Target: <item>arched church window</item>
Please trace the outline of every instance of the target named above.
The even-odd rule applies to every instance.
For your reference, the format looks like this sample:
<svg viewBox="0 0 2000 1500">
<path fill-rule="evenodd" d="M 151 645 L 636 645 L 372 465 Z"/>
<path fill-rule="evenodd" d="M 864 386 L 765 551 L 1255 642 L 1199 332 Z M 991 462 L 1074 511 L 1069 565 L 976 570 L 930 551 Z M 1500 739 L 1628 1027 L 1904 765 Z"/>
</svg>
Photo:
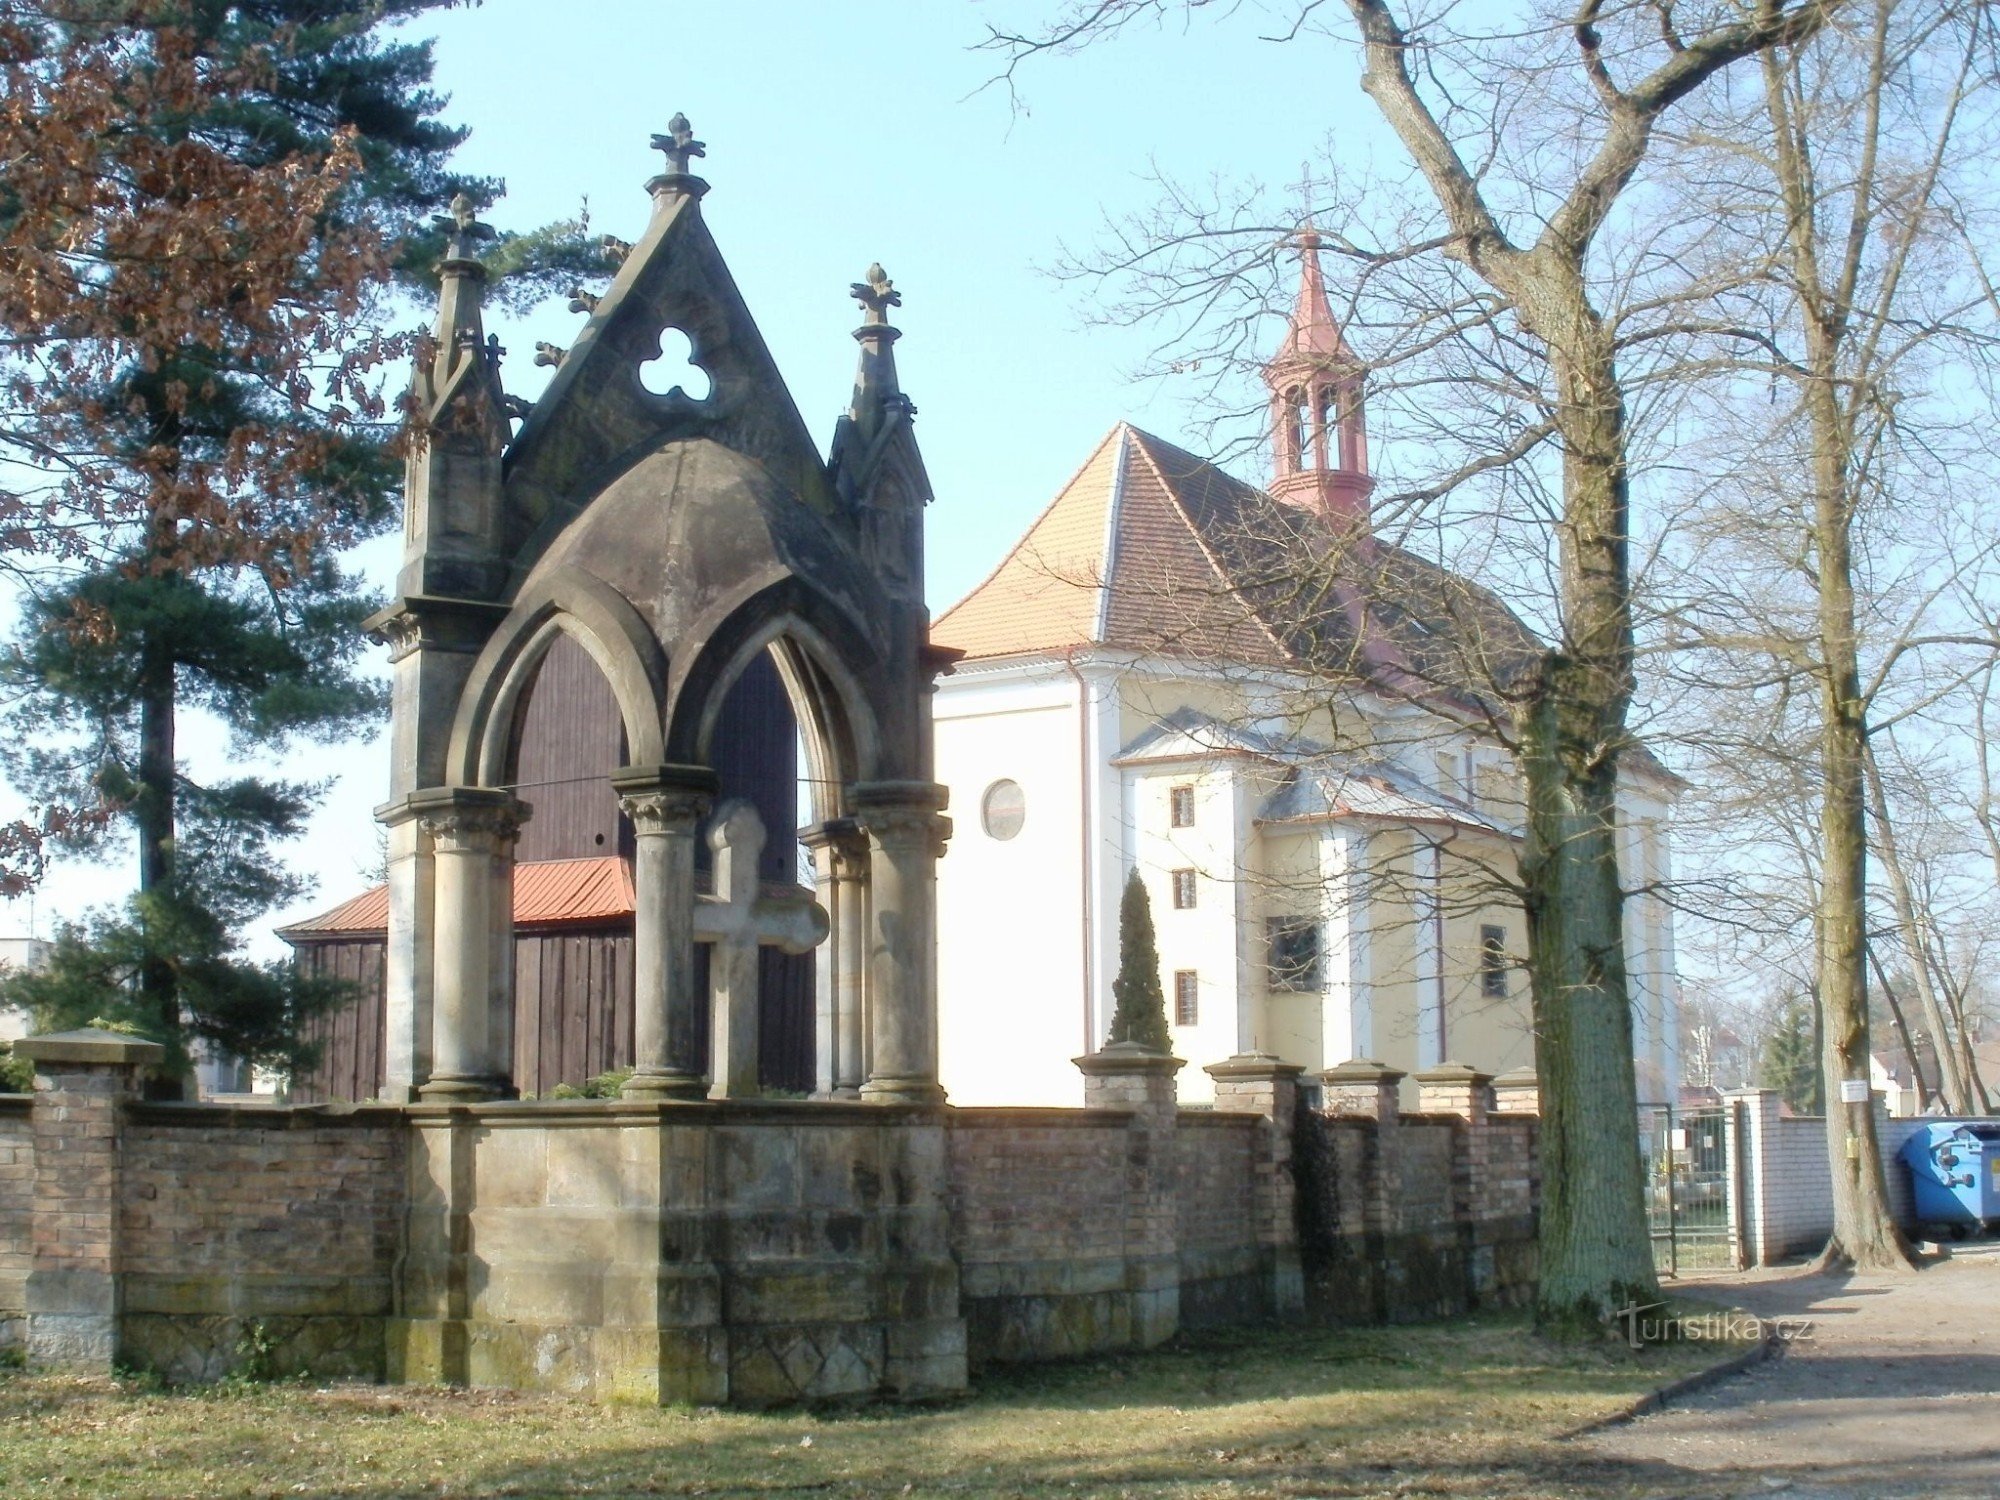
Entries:
<svg viewBox="0 0 2000 1500">
<path fill-rule="evenodd" d="M 1295 388 L 1284 396 L 1287 450 L 1281 460 L 1289 470 L 1295 472 L 1304 467 L 1305 440 L 1304 417 L 1304 395 Z"/>
<path fill-rule="evenodd" d="M 1019 834 L 1025 822 L 1025 794 L 1017 782 L 1001 778 L 987 788 L 981 803 L 982 827 L 988 836 L 998 841 L 1009 841 Z"/>
</svg>

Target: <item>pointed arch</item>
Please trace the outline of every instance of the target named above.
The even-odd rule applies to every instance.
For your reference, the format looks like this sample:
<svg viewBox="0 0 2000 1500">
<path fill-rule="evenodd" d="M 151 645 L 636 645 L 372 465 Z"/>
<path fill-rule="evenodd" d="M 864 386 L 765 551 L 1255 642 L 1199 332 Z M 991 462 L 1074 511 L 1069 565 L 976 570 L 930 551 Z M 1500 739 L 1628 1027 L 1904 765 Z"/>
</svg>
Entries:
<svg viewBox="0 0 2000 1500">
<path fill-rule="evenodd" d="M 708 764 L 717 717 L 731 685 L 757 655 L 769 648 L 794 709 L 806 751 L 808 778 L 814 789 L 815 816 L 831 816 L 840 810 L 827 804 L 830 788 L 873 778 L 879 757 L 879 717 L 864 684 L 882 679 L 879 652 L 856 625 L 821 597 L 787 578 L 735 603 L 718 623 L 698 627 L 690 634 L 707 642 L 703 652 L 672 675 L 665 721 L 666 757 L 687 763 Z"/>
<path fill-rule="evenodd" d="M 629 757 L 633 764 L 653 764 L 664 760 L 661 709 L 668 672 L 667 658 L 637 610 L 616 590 L 579 569 L 559 569 L 524 592 L 481 651 L 459 700 L 447 762 L 447 773 L 457 785 L 496 786 L 507 780 L 512 735 L 528 687 L 557 633 L 567 634 L 587 651 L 610 685 L 624 725 Z"/>
</svg>

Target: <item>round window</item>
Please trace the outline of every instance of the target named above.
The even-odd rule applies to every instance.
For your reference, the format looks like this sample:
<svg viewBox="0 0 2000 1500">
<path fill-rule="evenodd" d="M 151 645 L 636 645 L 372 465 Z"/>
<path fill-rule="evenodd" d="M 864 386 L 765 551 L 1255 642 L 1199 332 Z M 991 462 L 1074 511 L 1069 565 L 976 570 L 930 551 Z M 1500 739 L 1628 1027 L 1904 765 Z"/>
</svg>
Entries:
<svg viewBox="0 0 2000 1500">
<path fill-rule="evenodd" d="M 1004 841 L 1014 839 L 1022 829 L 1025 818 L 1025 798 L 1022 788 L 1012 780 L 1002 779 L 992 784 L 985 792 L 981 807 L 982 824 L 985 832 L 994 839 Z"/>
</svg>

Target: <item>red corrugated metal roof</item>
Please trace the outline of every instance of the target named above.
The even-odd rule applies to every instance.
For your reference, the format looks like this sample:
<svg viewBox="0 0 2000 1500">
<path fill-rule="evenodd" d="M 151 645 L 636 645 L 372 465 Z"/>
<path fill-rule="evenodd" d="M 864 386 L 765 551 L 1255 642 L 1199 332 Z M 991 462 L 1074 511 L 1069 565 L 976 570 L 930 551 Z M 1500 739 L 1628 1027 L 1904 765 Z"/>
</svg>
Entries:
<svg viewBox="0 0 2000 1500">
<path fill-rule="evenodd" d="M 514 921 L 518 926 L 603 921 L 632 915 L 636 904 L 629 865 L 617 855 L 516 864 L 514 886 Z M 320 915 L 279 929 L 286 938 L 363 934 L 386 931 L 388 911 L 387 886 L 376 886 Z"/>
</svg>

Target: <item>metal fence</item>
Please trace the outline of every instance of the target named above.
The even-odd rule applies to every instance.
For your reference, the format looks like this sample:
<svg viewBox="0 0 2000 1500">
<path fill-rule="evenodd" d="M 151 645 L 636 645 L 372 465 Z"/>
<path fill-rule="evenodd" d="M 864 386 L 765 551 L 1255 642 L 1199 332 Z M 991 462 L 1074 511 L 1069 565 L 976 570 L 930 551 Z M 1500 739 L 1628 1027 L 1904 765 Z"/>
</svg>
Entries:
<svg viewBox="0 0 2000 1500">
<path fill-rule="evenodd" d="M 1740 1143 L 1742 1127 L 1737 1106 L 1727 1104 L 1686 1110 L 1662 1104 L 1640 1107 L 1639 1137 L 1645 1171 L 1648 1219 L 1656 1267 L 1660 1275 L 1674 1277 L 1690 1271 L 1735 1269 L 1742 1264 L 1739 1228 L 1744 1218 L 1735 1200 L 1740 1186 L 1731 1174 L 1732 1139 Z"/>
</svg>

